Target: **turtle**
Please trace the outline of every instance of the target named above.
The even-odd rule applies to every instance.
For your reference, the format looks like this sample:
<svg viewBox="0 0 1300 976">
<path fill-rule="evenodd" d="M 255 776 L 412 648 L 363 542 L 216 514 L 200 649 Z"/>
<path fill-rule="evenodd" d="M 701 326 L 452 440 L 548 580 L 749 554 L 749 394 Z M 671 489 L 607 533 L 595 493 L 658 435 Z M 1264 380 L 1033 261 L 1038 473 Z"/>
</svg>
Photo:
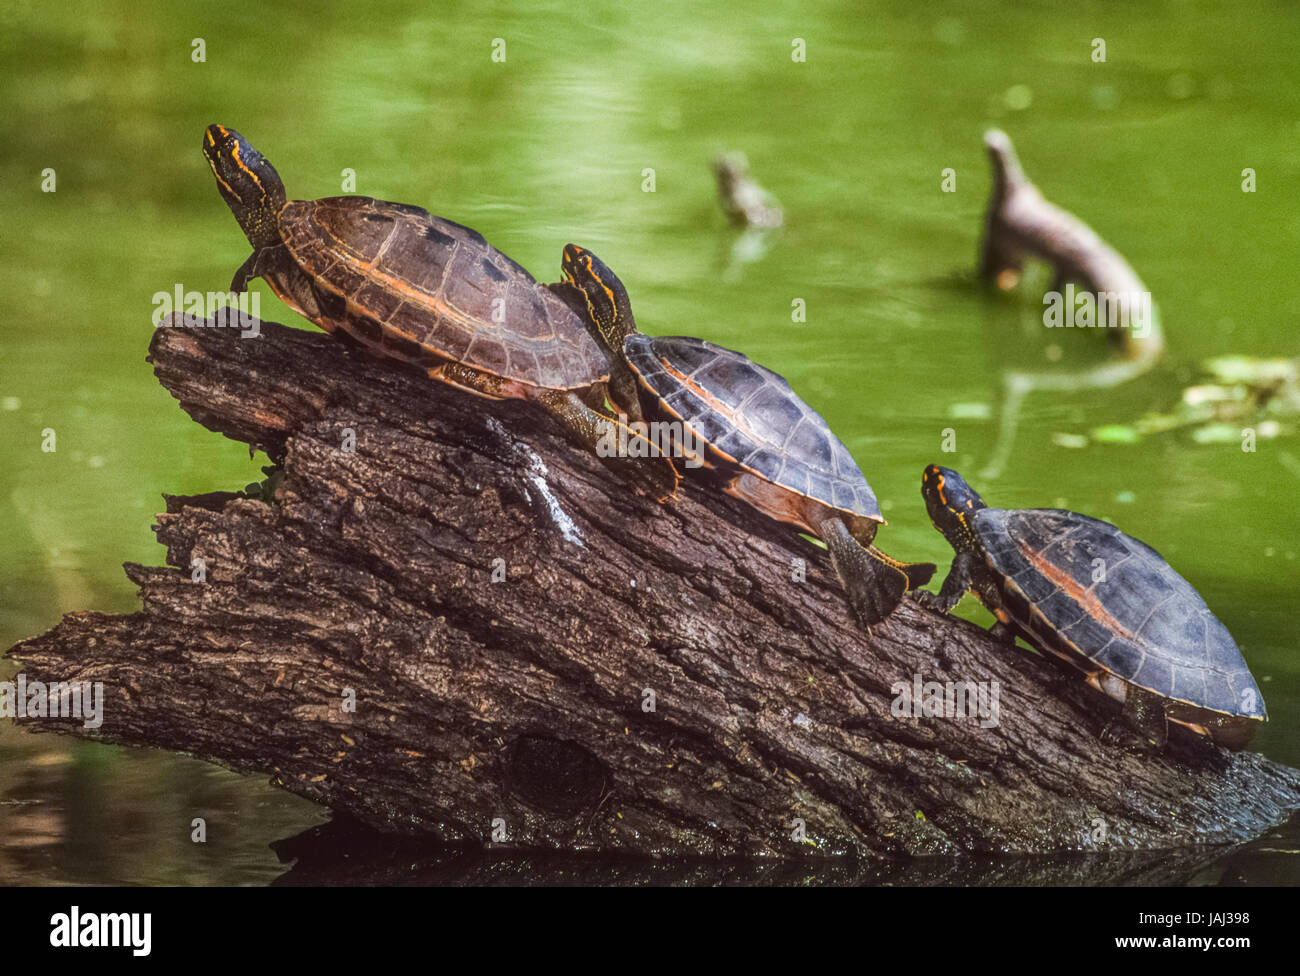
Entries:
<svg viewBox="0 0 1300 976">
<path fill-rule="evenodd" d="M 923 473 L 922 492 L 931 520 L 956 551 L 952 566 L 938 593 L 922 590 L 917 599 L 937 611 L 949 612 L 969 589 L 996 617 L 992 635 L 1011 644 L 1017 635 L 1050 657 L 1082 670 L 1089 685 L 1123 704 L 1121 717 L 1103 728 L 1103 738 L 1142 750 L 1149 744 L 1164 749 L 1171 723 L 1232 750 L 1241 750 L 1267 716 L 1261 693 L 1235 641 L 1197 592 L 1155 549 L 1105 521 L 1064 509 L 992 509 L 955 470 L 932 464 Z"/>
<path fill-rule="evenodd" d="M 261 276 L 284 303 L 329 333 L 342 333 L 373 355 L 410 364 L 459 389 L 491 399 L 518 398 L 538 403 L 552 414 L 578 442 L 595 449 L 612 421 L 605 413 L 608 361 L 576 312 L 517 263 L 487 243 L 477 231 L 414 206 L 359 196 L 339 196 L 310 201 L 288 200 L 282 180 L 271 163 L 235 130 L 215 123 L 205 130 L 203 149 L 221 193 L 254 249 L 234 275 L 229 290 L 243 293 L 253 278 Z M 666 458 L 654 463 L 610 459 L 616 467 L 626 466 L 648 492 L 662 501 L 674 495 L 679 476 Z M 638 456 L 657 457 L 652 447 Z"/>
<path fill-rule="evenodd" d="M 793 526 L 824 540 L 851 605 L 861 623 L 869 629 L 893 612 L 908 590 L 925 584 L 938 568 L 932 563 L 903 563 L 881 552 L 871 543 L 879 526 L 886 524 L 874 493 L 848 449 L 834 434 L 824 419 L 798 396 L 783 377 L 737 352 L 698 338 L 678 336 L 649 336 L 637 331 L 628 293 L 619 278 L 591 251 L 570 243 L 561 257 L 564 281 L 552 286 L 574 304 L 587 306 L 587 324 L 610 356 L 610 390 L 615 403 L 640 402 L 643 415 L 669 434 L 648 437 L 676 459 L 687 458 L 686 467 L 698 467 L 717 487 L 777 521 Z"/>
</svg>

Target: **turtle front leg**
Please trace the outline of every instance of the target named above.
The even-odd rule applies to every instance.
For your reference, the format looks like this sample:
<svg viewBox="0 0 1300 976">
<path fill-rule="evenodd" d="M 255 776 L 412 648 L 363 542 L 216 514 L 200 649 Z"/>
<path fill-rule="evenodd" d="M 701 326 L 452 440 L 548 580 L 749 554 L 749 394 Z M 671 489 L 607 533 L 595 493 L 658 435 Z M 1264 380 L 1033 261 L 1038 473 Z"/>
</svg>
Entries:
<svg viewBox="0 0 1300 976">
<path fill-rule="evenodd" d="M 581 289 L 567 280 L 542 285 L 562 300 L 585 323 L 589 321 L 589 312 L 585 297 Z"/>
<path fill-rule="evenodd" d="M 822 521 L 819 534 L 829 549 L 833 566 L 854 612 L 863 626 L 869 629 L 888 617 L 901 602 L 907 590 L 925 584 L 936 569 L 932 563 L 910 564 L 899 562 L 869 544 L 865 545 L 855 538 L 842 520 L 835 518 Z"/>
<path fill-rule="evenodd" d="M 574 439 L 601 458 L 603 462 L 634 483 L 639 490 L 661 503 L 675 497 L 680 478 L 670 458 L 648 439 L 617 419 L 607 417 L 591 408 L 570 391 L 542 391 L 532 397 L 551 413 Z"/>
<path fill-rule="evenodd" d="M 260 249 L 253 252 L 237 270 L 232 278 L 229 291 L 233 293 L 240 294 L 246 291 L 251 280 L 259 276 L 257 267 L 262 251 Z"/>
<path fill-rule="evenodd" d="M 261 277 L 281 301 L 325 331 L 336 334 L 339 324 L 323 314 L 313 282 L 299 266 L 290 259 L 283 243 L 255 250 L 236 272 L 230 285 L 230 292 L 240 294 L 246 292 L 253 278 Z"/>
<path fill-rule="evenodd" d="M 974 559 L 969 553 L 958 553 L 953 560 L 950 570 L 938 594 L 928 591 L 921 591 L 916 594 L 917 599 L 923 606 L 941 613 L 949 612 L 972 587 Z"/>
<path fill-rule="evenodd" d="M 281 242 L 270 246 L 257 248 L 236 271 L 231 282 L 230 291 L 238 294 L 246 291 L 251 280 L 258 277 L 266 278 L 270 274 L 277 271 L 297 270 L 297 266 L 288 258 L 286 249 Z"/>
<path fill-rule="evenodd" d="M 612 364 L 608 389 L 609 397 L 616 409 L 621 410 L 633 423 L 645 420 L 641 407 L 637 382 L 631 371 L 623 362 L 619 361 Z"/>
</svg>

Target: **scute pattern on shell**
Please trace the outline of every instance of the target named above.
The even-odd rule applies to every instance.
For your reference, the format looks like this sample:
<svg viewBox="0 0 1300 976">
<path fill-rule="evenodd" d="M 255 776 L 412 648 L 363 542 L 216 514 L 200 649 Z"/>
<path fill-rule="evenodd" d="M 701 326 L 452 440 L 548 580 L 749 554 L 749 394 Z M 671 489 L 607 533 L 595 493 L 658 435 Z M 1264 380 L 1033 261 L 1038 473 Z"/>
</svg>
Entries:
<svg viewBox="0 0 1300 976">
<path fill-rule="evenodd" d="M 443 356 L 503 377 L 544 388 L 573 389 L 589 386 L 608 375 L 606 357 L 575 313 L 513 260 L 491 246 L 476 231 L 412 206 L 352 196 L 289 202 L 279 215 L 280 233 L 294 260 L 327 292 L 334 292 L 346 300 L 346 313 L 362 334 L 381 332 L 384 345 L 407 358 L 423 351 L 431 362 Z M 504 310 L 499 323 L 492 316 L 497 308 Z"/>
<path fill-rule="evenodd" d="M 657 396 L 664 407 L 690 425 L 707 443 L 769 481 L 849 513 L 878 520 L 882 517 L 875 495 L 847 448 L 834 435 L 824 420 L 793 391 L 784 378 L 735 351 L 692 337 L 652 337 L 633 332 L 624 343 L 628 360 L 645 386 Z"/>
<path fill-rule="evenodd" d="M 1213 711 L 1255 718 L 1264 717 L 1263 698 L 1233 638 L 1196 591 L 1153 548 L 1101 520 L 1059 509 L 1008 510 L 988 508 L 977 511 L 972 521 L 990 566 L 1046 618 L 1048 623 L 1090 659 L 1120 677 L 1152 692 Z M 1094 569 L 1104 567 L 1104 579 L 1094 583 Z M 1056 581 L 1044 574 L 1044 568 L 1057 575 Z M 1015 621 L 1029 629 L 1033 621 Z"/>
</svg>

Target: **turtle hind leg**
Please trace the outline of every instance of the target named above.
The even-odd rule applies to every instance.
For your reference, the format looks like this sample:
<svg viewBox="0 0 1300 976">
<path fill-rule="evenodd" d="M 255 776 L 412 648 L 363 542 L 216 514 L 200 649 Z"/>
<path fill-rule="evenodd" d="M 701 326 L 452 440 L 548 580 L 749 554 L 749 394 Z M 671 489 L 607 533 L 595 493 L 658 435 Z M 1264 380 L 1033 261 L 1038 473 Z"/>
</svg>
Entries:
<svg viewBox="0 0 1300 976">
<path fill-rule="evenodd" d="M 574 439 L 601 458 L 604 463 L 632 482 L 641 492 L 662 503 L 676 496 L 680 477 L 671 459 L 649 440 L 619 420 L 607 417 L 594 410 L 569 391 L 544 391 L 533 397 L 553 415 Z"/>
<path fill-rule="evenodd" d="M 904 563 L 894 559 L 872 545 L 866 545 L 866 549 L 873 558 L 903 572 L 907 578 L 907 587 L 909 591 L 918 589 L 928 583 L 938 569 L 935 563 Z"/>
<path fill-rule="evenodd" d="M 907 590 L 925 583 L 936 570 L 934 564 L 906 564 L 893 559 L 871 545 L 863 546 L 840 519 L 828 519 L 821 523 L 821 537 L 828 547 L 833 565 L 855 614 L 864 627 L 873 627 L 891 614 L 902 601 Z"/>
<path fill-rule="evenodd" d="M 1125 690 L 1125 700 L 1122 715 L 1102 729 L 1101 738 L 1111 744 L 1121 745 L 1139 752 L 1162 751 L 1167 744 L 1168 728 L 1165 707 L 1162 699 L 1158 696 L 1129 684 Z"/>
</svg>

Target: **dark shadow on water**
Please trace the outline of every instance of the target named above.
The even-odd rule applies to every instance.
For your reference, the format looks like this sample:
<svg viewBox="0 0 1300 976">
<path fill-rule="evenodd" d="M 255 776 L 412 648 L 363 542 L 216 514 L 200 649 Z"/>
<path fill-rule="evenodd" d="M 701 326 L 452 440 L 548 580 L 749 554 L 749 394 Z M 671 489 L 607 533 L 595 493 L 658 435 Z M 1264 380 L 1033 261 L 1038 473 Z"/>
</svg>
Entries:
<svg viewBox="0 0 1300 976">
<path fill-rule="evenodd" d="M 1296 821 L 1256 843 L 1237 848 L 1208 848 L 1170 852 L 1129 852 L 1016 857 L 922 858 L 878 864 L 844 859 L 770 862 L 636 858 L 541 852 L 522 853 L 472 848 L 447 849 L 427 842 L 381 834 L 348 820 L 337 819 L 271 845 L 282 862 L 293 865 L 272 884 L 281 886 L 376 885 L 501 886 L 1061 886 L 1163 886 L 1297 883 L 1293 850 L 1300 825 Z"/>
</svg>

